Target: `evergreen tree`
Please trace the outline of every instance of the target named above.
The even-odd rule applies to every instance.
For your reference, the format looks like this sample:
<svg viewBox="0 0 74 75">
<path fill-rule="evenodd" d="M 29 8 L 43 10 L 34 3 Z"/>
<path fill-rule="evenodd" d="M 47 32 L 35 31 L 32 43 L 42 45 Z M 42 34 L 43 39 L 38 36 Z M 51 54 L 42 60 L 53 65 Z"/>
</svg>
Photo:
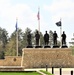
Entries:
<svg viewBox="0 0 74 75">
<path fill-rule="evenodd" d="M 72 46 L 70 47 L 74 46 L 74 37 L 70 39 L 72 40 L 72 41 L 68 43 Z M 74 36 L 74 35 L 73 34 L 73 36 Z"/>
<path fill-rule="evenodd" d="M 74 56 L 74 37 L 72 38 L 70 39 L 73 41 L 69 42 L 70 46 L 71 49 L 72 47 L 72 53 Z M 72 35 L 74 36 L 74 34 Z"/>
<path fill-rule="evenodd" d="M 6 30 L 1 28 L 0 26 L 0 59 L 4 59 L 6 46 L 8 42 L 8 34 Z"/>
<path fill-rule="evenodd" d="M 16 31 L 14 31 L 11 35 L 8 43 L 6 47 L 6 55 L 16 56 L 16 52 L 17 54 L 16 49 Z M 21 55 L 22 53 L 22 35 L 23 33 L 21 29 L 18 29 L 18 54 Z"/>
<path fill-rule="evenodd" d="M 53 46 L 53 31 L 51 29 L 49 32 L 49 45 L 52 46 Z"/>
<path fill-rule="evenodd" d="M 23 32 L 22 44 L 23 49 L 24 48 L 28 45 L 27 40 L 27 36 L 28 32 L 31 32 L 31 29 L 30 28 L 26 28 L 24 34 Z"/>
</svg>

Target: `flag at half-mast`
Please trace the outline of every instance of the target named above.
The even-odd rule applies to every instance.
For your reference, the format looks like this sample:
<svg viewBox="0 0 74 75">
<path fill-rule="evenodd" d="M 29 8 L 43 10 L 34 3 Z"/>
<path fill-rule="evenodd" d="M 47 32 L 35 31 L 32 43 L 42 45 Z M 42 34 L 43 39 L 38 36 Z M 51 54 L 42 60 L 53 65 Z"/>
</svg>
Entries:
<svg viewBox="0 0 74 75">
<path fill-rule="evenodd" d="M 57 22 L 56 23 L 57 26 L 61 26 L 61 21 Z"/>
<path fill-rule="evenodd" d="M 40 12 L 38 8 L 38 10 L 37 17 L 39 21 L 40 19 Z"/>
<path fill-rule="evenodd" d="M 16 23 L 15 28 L 16 26 L 16 33 L 18 28 L 17 24 L 17 20 L 16 18 Z"/>
</svg>

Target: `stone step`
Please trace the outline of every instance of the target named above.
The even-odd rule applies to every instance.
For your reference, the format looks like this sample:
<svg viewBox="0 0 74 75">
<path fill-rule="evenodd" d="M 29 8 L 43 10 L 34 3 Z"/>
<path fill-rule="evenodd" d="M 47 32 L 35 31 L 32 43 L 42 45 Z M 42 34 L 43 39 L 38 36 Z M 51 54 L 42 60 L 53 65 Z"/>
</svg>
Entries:
<svg viewBox="0 0 74 75">
<path fill-rule="evenodd" d="M 10 66 L 12 67 L 0 67 L 0 71 L 24 71 L 24 68 L 20 67 L 14 67 Z"/>
</svg>

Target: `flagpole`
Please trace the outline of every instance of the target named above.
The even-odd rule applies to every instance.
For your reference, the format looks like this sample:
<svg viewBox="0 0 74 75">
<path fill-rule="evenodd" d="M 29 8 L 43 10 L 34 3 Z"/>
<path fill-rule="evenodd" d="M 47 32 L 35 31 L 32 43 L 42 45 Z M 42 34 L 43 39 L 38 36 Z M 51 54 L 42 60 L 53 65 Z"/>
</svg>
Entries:
<svg viewBox="0 0 74 75">
<path fill-rule="evenodd" d="M 62 24 L 61 19 L 60 17 L 60 21 L 55 24 L 58 26 L 60 26 L 60 47 L 62 47 L 62 40 L 61 36 L 62 34 Z"/>
<path fill-rule="evenodd" d="M 61 25 L 60 28 L 60 47 L 62 47 L 62 40 L 61 36 L 62 34 L 62 23 L 60 18 Z"/>
<path fill-rule="evenodd" d="M 18 28 L 16 27 L 16 51 L 18 57 Z M 18 19 L 16 17 L 16 24 L 17 26 L 17 23 Z"/>
<path fill-rule="evenodd" d="M 40 35 L 40 8 L 38 8 L 38 29 Z M 39 46 L 40 44 L 40 38 L 39 40 Z"/>
<path fill-rule="evenodd" d="M 40 20 L 38 20 L 38 25 L 39 35 L 40 33 Z M 39 47 L 40 45 L 40 38 L 39 40 Z"/>
</svg>

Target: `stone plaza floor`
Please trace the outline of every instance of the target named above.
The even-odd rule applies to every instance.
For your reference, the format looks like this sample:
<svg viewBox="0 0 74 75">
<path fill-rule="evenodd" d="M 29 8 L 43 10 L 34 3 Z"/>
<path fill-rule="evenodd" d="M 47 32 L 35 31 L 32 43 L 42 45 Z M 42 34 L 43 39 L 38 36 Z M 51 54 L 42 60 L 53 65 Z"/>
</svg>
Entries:
<svg viewBox="0 0 74 75">
<path fill-rule="evenodd" d="M 62 75 L 71 75 L 71 71 L 73 71 L 73 75 L 74 75 L 74 68 L 62 68 Z M 33 71 L 42 70 L 46 70 L 46 68 L 36 68 L 34 69 L 23 69 L 26 71 Z M 60 75 L 60 68 L 54 68 L 54 75 Z M 48 72 L 52 73 L 52 68 L 48 68 Z"/>
</svg>

